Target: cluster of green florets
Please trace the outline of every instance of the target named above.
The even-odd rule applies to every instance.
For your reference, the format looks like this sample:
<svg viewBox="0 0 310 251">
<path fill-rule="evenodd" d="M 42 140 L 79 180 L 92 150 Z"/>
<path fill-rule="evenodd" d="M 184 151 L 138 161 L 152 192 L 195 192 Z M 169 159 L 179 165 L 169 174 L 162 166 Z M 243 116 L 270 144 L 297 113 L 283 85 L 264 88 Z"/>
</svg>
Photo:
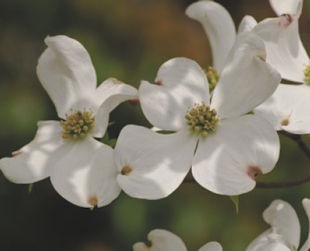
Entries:
<svg viewBox="0 0 310 251">
<path fill-rule="evenodd" d="M 309 85 L 310 85 L 310 65 L 306 67 L 304 71 L 304 82 Z"/>
<path fill-rule="evenodd" d="M 207 106 L 203 103 L 202 105 L 196 105 L 186 113 L 185 118 L 186 119 L 191 131 L 196 134 L 205 137 L 216 130 L 216 129 L 219 119 L 218 119 L 216 110 L 214 109 L 211 110 L 209 106 Z"/>
<path fill-rule="evenodd" d="M 208 80 L 209 86 L 209 90 L 211 93 L 214 89 L 216 85 L 217 84 L 220 77 L 220 76 L 216 68 L 211 66 L 209 66 L 207 72 L 206 70 L 206 75 Z"/>
<path fill-rule="evenodd" d="M 90 111 L 84 110 L 82 111 L 78 111 L 70 115 L 66 115 L 66 120 L 61 122 L 61 125 L 63 129 L 62 133 L 62 137 L 65 139 L 77 139 L 84 138 L 94 127 L 94 121 L 95 121 L 94 117 Z"/>
</svg>

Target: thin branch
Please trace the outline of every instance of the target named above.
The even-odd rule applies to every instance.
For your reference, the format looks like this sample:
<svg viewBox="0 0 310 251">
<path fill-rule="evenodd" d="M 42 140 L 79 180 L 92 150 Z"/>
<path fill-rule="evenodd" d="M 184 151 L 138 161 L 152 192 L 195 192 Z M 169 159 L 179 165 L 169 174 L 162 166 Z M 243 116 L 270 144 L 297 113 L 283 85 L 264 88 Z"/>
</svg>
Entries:
<svg viewBox="0 0 310 251">
<path fill-rule="evenodd" d="M 279 182 L 263 182 L 257 181 L 256 183 L 256 187 L 259 188 L 279 188 L 295 186 L 305 183 L 309 181 L 310 181 L 310 171 L 306 176 L 299 178 L 291 180 Z"/>
<path fill-rule="evenodd" d="M 307 182 L 310 181 L 310 172 L 308 172 L 305 176 L 298 178 L 290 180 L 285 181 L 273 182 L 267 182 L 257 181 L 256 183 L 256 187 L 261 188 L 281 188 L 285 187 L 296 186 Z M 280 131 L 279 133 L 291 139 L 296 142 L 299 147 L 307 157 L 309 160 L 310 158 L 310 150 L 306 144 L 303 140 L 301 135 L 297 135 L 289 133 L 285 131 Z"/>
<path fill-rule="evenodd" d="M 299 147 L 310 160 L 310 150 L 306 144 L 302 139 L 302 136 L 301 135 L 297 135 L 289 133 L 285 131 L 282 131 L 278 132 L 282 135 L 283 135 L 291 139 L 297 143 Z"/>
</svg>

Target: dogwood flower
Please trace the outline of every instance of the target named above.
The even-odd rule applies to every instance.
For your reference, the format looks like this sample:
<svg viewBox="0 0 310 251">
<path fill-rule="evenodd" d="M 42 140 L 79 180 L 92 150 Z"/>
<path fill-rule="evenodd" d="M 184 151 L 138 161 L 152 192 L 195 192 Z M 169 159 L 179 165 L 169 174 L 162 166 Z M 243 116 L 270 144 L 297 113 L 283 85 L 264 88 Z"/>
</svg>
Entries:
<svg viewBox="0 0 310 251">
<path fill-rule="evenodd" d="M 55 36 L 44 39 L 48 47 L 39 58 L 37 73 L 40 81 L 54 103 L 59 117 L 61 121 L 42 121 L 38 123 L 38 130 L 34 139 L 28 144 L 19 150 L 13 153 L 13 157 L 0 159 L 1 170 L 8 179 L 16 183 L 32 183 L 50 177 L 53 185 L 57 192 L 67 200 L 81 207 L 87 207 L 102 206 L 108 204 L 117 197 L 121 190 L 116 181 L 117 170 L 114 164 L 112 148 L 97 141 L 93 137 L 102 137 L 105 133 L 108 124 L 109 114 L 119 103 L 136 96 L 136 89 L 111 78 L 105 81 L 96 89 L 96 74 L 89 55 L 83 46 L 77 41 L 66 36 Z"/>
<path fill-rule="evenodd" d="M 160 229 L 156 229 L 151 231 L 148 235 L 148 240 L 152 243 L 151 247 L 147 246 L 145 243 L 139 242 L 134 244 L 133 247 L 133 251 L 183 251 L 187 251 L 187 249 L 184 243 L 179 237 L 172 233 L 166 230 Z M 209 242 L 199 249 L 198 251 L 221 251 L 223 250 L 221 245 L 217 242 Z"/>
<path fill-rule="evenodd" d="M 302 83 L 298 85 L 286 84 L 280 84 L 275 93 L 264 103 L 255 109 L 255 113 L 259 114 L 269 121 L 273 125 L 276 130 L 285 130 L 292 133 L 301 134 L 305 134 L 310 133 L 310 116 L 307 111 L 310 109 L 310 62 L 309 57 L 301 41 L 298 29 L 298 21 L 301 14 L 303 0 L 270 0 L 270 4 L 279 17 L 275 18 L 268 18 L 257 24 L 255 20 L 251 17 L 247 17 L 247 20 L 243 20 L 242 25 L 247 24 L 248 30 L 251 29 L 263 39 L 266 45 L 267 53 L 266 61 L 275 67 L 280 73 L 283 78 L 292 81 Z"/>
<path fill-rule="evenodd" d="M 131 125 L 125 127 L 121 132 L 115 149 L 116 163 L 121 173 L 117 179 L 123 190 L 131 196 L 140 198 L 153 199 L 163 198 L 173 192 L 183 181 L 191 166 L 193 176 L 197 182 L 205 188 L 215 193 L 229 195 L 235 195 L 251 191 L 255 186 L 254 177 L 259 173 L 266 173 L 272 170 L 279 157 L 279 141 L 277 133 L 268 122 L 256 115 L 247 114 L 272 94 L 280 81 L 280 75 L 269 65 L 262 60 L 265 50 L 263 42 L 256 34 L 243 32 L 238 38 L 227 60 L 218 83 L 214 89 L 211 103 L 206 75 L 197 63 L 189 59 L 183 58 L 175 58 L 167 61 L 160 67 L 154 84 L 142 80 L 138 93 L 143 113 L 153 126 L 169 131 L 176 131 L 167 135 L 157 133 L 144 127 Z"/>
<path fill-rule="evenodd" d="M 245 251 L 264 251 L 268 250 L 277 251 L 296 251 L 299 246 L 300 240 L 300 224 L 297 215 L 295 211 L 290 204 L 284 201 L 280 200 L 274 200 L 270 205 L 263 213 L 263 217 L 265 222 L 272 226 L 260 235 L 253 241 L 250 244 Z M 302 203 L 308 217 L 308 220 L 310 220 L 310 199 L 303 199 Z M 310 247 L 310 232 L 306 241 L 303 246 L 298 250 L 302 251 L 308 251 Z"/>
</svg>

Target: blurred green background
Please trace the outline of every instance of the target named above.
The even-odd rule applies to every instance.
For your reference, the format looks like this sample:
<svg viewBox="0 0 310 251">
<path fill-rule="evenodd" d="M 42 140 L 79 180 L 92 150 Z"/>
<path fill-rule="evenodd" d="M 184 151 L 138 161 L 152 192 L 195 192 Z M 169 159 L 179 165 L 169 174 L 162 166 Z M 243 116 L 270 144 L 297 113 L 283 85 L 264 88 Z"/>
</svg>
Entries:
<svg viewBox="0 0 310 251">
<path fill-rule="evenodd" d="M 98 75 L 98 83 L 112 76 L 137 87 L 141 79 L 153 80 L 160 65 L 169 58 L 177 56 L 184 56 L 195 59 L 205 68 L 212 63 L 208 41 L 200 25 L 184 16 L 185 7 L 195 1 L 189 0 L 14 0 L 0 0 L 0 157 L 9 156 L 11 152 L 21 147 L 32 139 L 36 131 L 37 120 L 58 119 L 54 107 L 38 81 L 35 70 L 38 58 L 45 48 L 43 40 L 48 35 L 64 34 L 79 40 L 89 51 Z M 74 206 L 60 197 L 53 189 L 48 179 L 35 184 L 30 194 L 27 185 L 18 185 L 8 182 L 1 174 L 0 179 L 0 251 L 26 250 L 39 251 L 102 251 L 131 250 L 133 242 L 145 240 L 148 232 L 156 227 L 169 230 L 180 236 L 185 242 L 189 250 L 196 250 L 208 241 L 216 240 L 222 243 L 226 251 L 242 251 L 260 233 L 267 228 L 261 217 L 261 213 L 273 199 L 280 198 L 288 201 L 296 208 L 302 224 L 302 241 L 307 237 L 308 222 L 301 206 L 302 197 L 310 197 L 310 183 L 293 188 L 277 189 L 257 189 L 240 197 L 240 213 L 236 214 L 233 204 L 228 197 L 215 195 L 203 189 L 197 183 L 184 184 L 168 198 L 155 201 L 139 200 L 133 199 L 123 194 L 109 206 L 91 211 Z M 310 161 L 306 159 L 293 142 L 285 138 L 281 138 L 282 145 L 280 162 L 272 173 L 259 178 L 265 180 L 284 180 L 294 177 L 300 177 L 310 169 Z M 246 13 L 252 15 L 258 20 L 274 15 L 267 0 L 224 0 L 218 1 L 228 9 L 237 24 Z M 139 107 L 124 103 L 111 113 L 111 120 L 116 123 L 109 128 L 109 135 L 116 137 L 123 126 L 131 123 L 150 126 L 144 118 Z M 309 52 L 310 46 L 310 21 L 305 7 L 300 21 L 302 38 Z M 309 137 L 305 135 L 305 140 L 309 142 Z"/>
</svg>

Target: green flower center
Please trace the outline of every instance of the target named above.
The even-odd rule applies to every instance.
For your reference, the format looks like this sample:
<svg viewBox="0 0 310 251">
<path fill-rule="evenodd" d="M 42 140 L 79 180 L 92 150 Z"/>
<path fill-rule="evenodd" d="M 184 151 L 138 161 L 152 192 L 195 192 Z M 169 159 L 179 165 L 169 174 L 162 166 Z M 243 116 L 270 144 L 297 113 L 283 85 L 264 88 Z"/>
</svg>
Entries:
<svg viewBox="0 0 310 251">
<path fill-rule="evenodd" d="M 216 85 L 217 84 L 220 77 L 220 76 L 216 68 L 211 66 L 209 66 L 207 71 L 204 72 L 206 72 L 206 76 L 208 80 L 209 85 L 209 89 L 210 93 L 213 91 Z"/>
<path fill-rule="evenodd" d="M 211 110 L 209 106 L 207 106 L 203 103 L 200 105 L 196 105 L 186 113 L 185 118 L 187 122 L 187 124 L 190 128 L 190 131 L 198 135 L 205 137 L 216 130 L 219 119 L 218 119 L 216 110 L 214 109 Z"/>
<path fill-rule="evenodd" d="M 85 137 L 94 127 L 94 121 L 95 121 L 94 117 L 90 111 L 85 110 L 81 111 L 79 110 L 74 113 L 66 116 L 66 120 L 61 122 L 61 125 L 63 129 L 62 132 L 62 137 L 65 139 L 80 139 Z"/>
<path fill-rule="evenodd" d="M 309 65 L 305 68 L 304 73 L 304 82 L 309 85 L 310 85 L 310 65 Z"/>
</svg>

